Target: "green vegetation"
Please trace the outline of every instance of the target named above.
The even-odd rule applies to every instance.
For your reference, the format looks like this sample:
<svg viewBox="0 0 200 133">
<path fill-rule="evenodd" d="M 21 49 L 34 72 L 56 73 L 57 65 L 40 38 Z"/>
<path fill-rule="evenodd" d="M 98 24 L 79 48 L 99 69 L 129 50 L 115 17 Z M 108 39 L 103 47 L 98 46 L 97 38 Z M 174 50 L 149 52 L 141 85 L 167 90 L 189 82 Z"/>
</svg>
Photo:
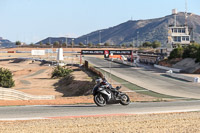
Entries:
<svg viewBox="0 0 200 133">
<path fill-rule="evenodd" d="M 64 77 L 69 76 L 71 72 L 72 72 L 74 71 L 68 68 L 65 68 L 61 66 L 56 66 L 58 67 L 55 67 L 53 72 L 52 73 L 51 79 L 52 78 L 60 78 Z"/>
<path fill-rule="evenodd" d="M 126 48 L 126 44 L 123 44 L 120 46 Z"/>
<path fill-rule="evenodd" d="M 94 44 L 90 43 L 89 42 L 88 47 L 92 47 L 93 45 Z"/>
<path fill-rule="evenodd" d="M 50 43 L 48 42 L 45 44 L 48 46 L 50 46 Z"/>
<path fill-rule="evenodd" d="M 178 58 L 192 58 L 196 59 L 196 62 L 200 62 L 200 44 L 194 43 L 185 47 L 178 46 L 180 47 L 173 49 L 173 50 L 170 54 L 169 59 Z"/>
<path fill-rule="evenodd" d="M 106 46 L 106 47 L 110 45 L 107 41 L 105 44 L 104 42 L 104 46 Z"/>
<path fill-rule="evenodd" d="M 63 44 L 62 42 L 62 47 L 66 47 L 67 45 L 65 41 Z"/>
<path fill-rule="evenodd" d="M 169 58 L 168 56 L 169 59 L 178 58 L 182 58 L 184 50 L 182 47 L 178 47 L 178 48 L 173 49 L 172 53 L 171 51 Z"/>
<path fill-rule="evenodd" d="M 79 44 L 80 47 L 83 47 L 84 45 L 81 41 Z"/>
<path fill-rule="evenodd" d="M 0 68 L 0 87 L 10 88 L 14 86 L 15 86 L 15 85 L 14 81 L 12 77 L 13 77 L 11 71 L 7 69 L 3 68 Z"/>
<path fill-rule="evenodd" d="M 21 45 L 21 42 L 20 41 L 16 41 L 15 45 L 16 44 L 17 45 Z"/>
<path fill-rule="evenodd" d="M 60 45 L 61 44 L 57 41 L 56 41 L 53 43 L 53 47 L 59 47 Z"/>
<path fill-rule="evenodd" d="M 149 42 L 145 42 L 141 45 L 144 47 L 148 47 L 157 48 L 161 46 L 161 43 L 160 42 L 156 40 L 157 41 L 151 42 L 153 43 Z"/>
</svg>

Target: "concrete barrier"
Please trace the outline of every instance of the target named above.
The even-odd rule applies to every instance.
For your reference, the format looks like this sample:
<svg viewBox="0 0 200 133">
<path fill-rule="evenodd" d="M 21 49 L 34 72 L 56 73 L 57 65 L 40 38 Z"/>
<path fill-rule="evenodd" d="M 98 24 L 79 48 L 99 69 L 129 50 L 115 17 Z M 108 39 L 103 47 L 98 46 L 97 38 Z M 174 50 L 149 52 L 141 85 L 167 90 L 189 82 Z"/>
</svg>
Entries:
<svg viewBox="0 0 200 133">
<path fill-rule="evenodd" d="M 124 64 L 130 66 L 136 66 L 134 67 L 138 66 L 138 64 L 125 61 L 114 59 L 105 59 L 111 61 L 112 61 L 116 63 Z"/>
<path fill-rule="evenodd" d="M 7 88 L 1 88 L 0 86 L 0 100 L 50 100 L 55 99 L 55 96 L 53 95 L 41 95 L 39 96 L 27 94 L 23 92 L 18 91 L 13 89 Z"/>
<path fill-rule="evenodd" d="M 176 78 L 182 79 L 188 81 L 198 83 L 200 83 L 200 78 L 198 77 L 192 77 L 179 74 L 173 73 L 172 70 L 170 70 L 166 72 L 166 75 Z"/>
<path fill-rule="evenodd" d="M 165 70 L 172 70 L 174 72 L 180 73 L 181 71 L 181 69 L 172 68 L 158 65 L 154 64 L 154 67 L 157 68 Z"/>
</svg>

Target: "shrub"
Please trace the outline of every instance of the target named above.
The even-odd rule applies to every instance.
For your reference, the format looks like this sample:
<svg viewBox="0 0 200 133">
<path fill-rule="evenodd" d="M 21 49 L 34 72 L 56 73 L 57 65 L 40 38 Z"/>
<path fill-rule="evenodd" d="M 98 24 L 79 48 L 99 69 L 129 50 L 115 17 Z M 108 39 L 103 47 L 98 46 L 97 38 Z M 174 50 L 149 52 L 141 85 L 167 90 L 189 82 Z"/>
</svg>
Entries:
<svg viewBox="0 0 200 133">
<path fill-rule="evenodd" d="M 182 58 L 182 57 L 184 50 L 182 47 L 178 47 L 178 48 L 173 49 L 172 53 L 171 51 L 169 58 L 168 56 L 169 59 L 178 58 Z"/>
<path fill-rule="evenodd" d="M 55 67 L 53 72 L 52 73 L 52 74 L 51 78 L 57 78 L 64 77 L 70 75 L 71 71 L 72 72 L 74 71 L 68 68 L 65 68 L 61 66 L 56 66 L 58 67 Z"/>
<path fill-rule="evenodd" d="M 0 68 L 0 87 L 10 88 L 14 86 L 15 86 L 14 81 L 12 78 L 13 76 L 10 70 L 4 68 Z"/>
</svg>

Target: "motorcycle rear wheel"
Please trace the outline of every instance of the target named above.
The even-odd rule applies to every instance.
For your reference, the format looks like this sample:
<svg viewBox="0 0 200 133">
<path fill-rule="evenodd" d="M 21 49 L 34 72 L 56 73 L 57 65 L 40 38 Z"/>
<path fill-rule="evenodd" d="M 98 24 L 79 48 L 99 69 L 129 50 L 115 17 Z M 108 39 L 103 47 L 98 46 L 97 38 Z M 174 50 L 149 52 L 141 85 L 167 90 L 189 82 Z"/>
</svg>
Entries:
<svg viewBox="0 0 200 133">
<path fill-rule="evenodd" d="M 124 94 L 122 96 L 121 94 L 121 99 L 120 104 L 123 105 L 128 105 L 130 103 L 130 99 L 128 95 Z"/>
<path fill-rule="evenodd" d="M 94 96 L 94 101 L 96 105 L 102 107 L 106 105 L 106 99 L 101 95 L 103 94 L 98 94 Z"/>
</svg>

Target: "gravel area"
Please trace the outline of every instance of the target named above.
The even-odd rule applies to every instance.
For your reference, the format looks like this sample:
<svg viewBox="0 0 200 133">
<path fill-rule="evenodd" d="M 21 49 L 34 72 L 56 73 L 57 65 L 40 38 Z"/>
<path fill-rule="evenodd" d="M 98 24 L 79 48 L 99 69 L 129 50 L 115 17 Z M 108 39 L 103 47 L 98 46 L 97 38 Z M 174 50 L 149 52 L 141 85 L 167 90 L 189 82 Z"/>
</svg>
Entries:
<svg viewBox="0 0 200 133">
<path fill-rule="evenodd" d="M 158 114 L 139 115 L 117 116 L 90 117 L 71 118 L 59 119 L 40 120 L 24 121 L 8 121 L 0 122 L 0 133 L 14 133 L 18 132 L 25 133 L 42 133 L 46 132 L 51 133 L 81 133 L 95 133 L 99 132 L 110 133 L 200 133 L 200 112 L 191 112 L 189 113 L 180 113 Z"/>
</svg>

